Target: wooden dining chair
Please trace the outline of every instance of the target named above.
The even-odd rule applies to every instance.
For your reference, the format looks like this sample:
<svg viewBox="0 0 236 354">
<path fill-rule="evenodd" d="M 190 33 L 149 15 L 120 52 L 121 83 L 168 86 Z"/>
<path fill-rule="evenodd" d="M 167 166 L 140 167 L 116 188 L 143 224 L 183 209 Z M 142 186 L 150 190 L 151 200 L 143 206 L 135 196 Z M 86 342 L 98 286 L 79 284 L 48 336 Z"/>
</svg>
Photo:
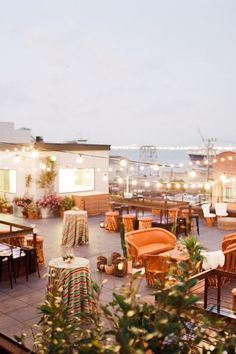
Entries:
<svg viewBox="0 0 236 354">
<path fill-rule="evenodd" d="M 0 252 L 0 282 L 2 279 L 2 275 L 3 265 L 7 265 L 9 279 L 11 288 L 13 288 L 13 278 L 16 284 L 16 279 L 14 266 L 13 257 L 13 251 L 11 246 L 9 245 L 8 249 L 5 250 Z"/>
</svg>

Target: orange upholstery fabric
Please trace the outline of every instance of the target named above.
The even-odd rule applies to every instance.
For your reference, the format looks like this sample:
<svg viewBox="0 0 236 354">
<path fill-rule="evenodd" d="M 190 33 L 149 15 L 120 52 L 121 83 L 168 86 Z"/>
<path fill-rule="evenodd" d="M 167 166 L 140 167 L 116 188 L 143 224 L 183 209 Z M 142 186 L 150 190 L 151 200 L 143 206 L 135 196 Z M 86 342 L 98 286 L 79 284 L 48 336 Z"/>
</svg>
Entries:
<svg viewBox="0 0 236 354">
<path fill-rule="evenodd" d="M 128 232 L 125 236 L 128 248 L 129 255 L 135 260 L 139 260 L 143 258 L 144 255 L 148 253 L 152 253 L 156 254 L 170 250 L 174 248 L 176 244 L 176 236 L 170 232 L 164 229 L 160 228 L 150 228 L 146 229 Z"/>
<path fill-rule="evenodd" d="M 217 269 L 229 272 L 233 272 L 236 273 L 236 234 L 229 234 L 224 237 L 222 244 L 222 250 L 225 256 L 225 263 L 223 267 L 218 267 Z M 212 286 L 217 286 L 217 279 L 214 275 L 209 279 L 211 287 Z M 221 277 L 221 285 L 227 284 L 227 283 L 231 282 L 231 278 Z"/>
<path fill-rule="evenodd" d="M 222 244 L 222 250 L 223 252 L 227 249 L 229 245 L 235 244 L 236 246 L 236 233 L 234 233 L 224 236 Z"/>
</svg>

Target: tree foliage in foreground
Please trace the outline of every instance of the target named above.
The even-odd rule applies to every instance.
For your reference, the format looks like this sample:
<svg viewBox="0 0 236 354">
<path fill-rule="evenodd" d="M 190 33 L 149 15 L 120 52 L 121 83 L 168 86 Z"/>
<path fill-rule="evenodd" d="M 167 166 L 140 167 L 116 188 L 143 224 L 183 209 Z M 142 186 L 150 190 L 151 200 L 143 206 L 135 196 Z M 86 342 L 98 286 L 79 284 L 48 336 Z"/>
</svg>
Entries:
<svg viewBox="0 0 236 354">
<path fill-rule="evenodd" d="M 164 284 L 158 284 L 154 291 L 156 300 L 155 305 L 144 302 L 139 294 L 140 276 L 131 277 L 129 285 L 123 285 L 118 291 L 114 292 L 112 302 L 105 305 L 100 304 L 101 287 L 94 283 L 91 298 L 94 310 L 90 313 L 82 313 L 71 322 L 68 317 L 68 313 L 62 302 L 62 289 L 54 287 L 44 304 L 40 306 L 42 317 L 41 322 L 36 326 L 37 332 L 34 339 L 34 351 L 38 354 L 89 354 L 146 354 L 163 353 L 167 354 L 184 353 L 204 353 L 230 354 L 235 353 L 236 338 L 233 332 L 227 328 L 225 322 L 214 322 L 202 311 L 196 307 L 199 298 L 190 291 L 195 282 L 187 276 L 188 272 L 185 265 L 181 264 L 177 277 L 168 279 Z"/>
</svg>

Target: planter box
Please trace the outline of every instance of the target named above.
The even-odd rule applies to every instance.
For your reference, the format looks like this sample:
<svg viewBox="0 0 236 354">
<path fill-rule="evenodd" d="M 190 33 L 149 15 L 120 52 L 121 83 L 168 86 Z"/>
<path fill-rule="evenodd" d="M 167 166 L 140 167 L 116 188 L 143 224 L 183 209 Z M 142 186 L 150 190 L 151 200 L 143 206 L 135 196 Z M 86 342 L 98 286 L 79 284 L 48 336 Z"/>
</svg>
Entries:
<svg viewBox="0 0 236 354">
<path fill-rule="evenodd" d="M 47 208 L 41 208 L 40 211 L 41 215 L 43 219 L 46 218 L 53 218 L 58 216 L 58 211 L 56 210 L 51 209 Z"/>
</svg>

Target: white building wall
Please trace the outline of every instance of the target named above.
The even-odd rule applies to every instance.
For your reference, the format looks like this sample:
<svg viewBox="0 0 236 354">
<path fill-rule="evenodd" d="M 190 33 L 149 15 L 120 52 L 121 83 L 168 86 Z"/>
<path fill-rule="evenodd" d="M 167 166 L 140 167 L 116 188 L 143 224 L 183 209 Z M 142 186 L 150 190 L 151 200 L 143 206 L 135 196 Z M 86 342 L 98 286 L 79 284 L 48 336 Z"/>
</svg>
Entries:
<svg viewBox="0 0 236 354">
<path fill-rule="evenodd" d="M 26 191 L 25 182 L 25 176 L 29 174 L 33 175 L 33 180 L 31 186 L 28 191 L 34 198 L 36 200 L 40 198 L 44 195 L 44 190 L 40 188 L 37 183 L 41 172 L 40 165 L 46 157 L 53 155 L 57 156 L 56 166 L 56 170 L 59 171 L 59 168 L 94 168 L 95 174 L 95 185 L 94 192 L 108 193 L 109 187 L 109 181 L 103 179 L 104 175 L 108 176 L 109 160 L 109 151 L 81 151 L 83 162 L 80 164 L 76 162 L 79 152 L 70 153 L 46 151 L 44 152 L 39 152 L 39 157 L 33 159 L 30 152 L 25 153 L 25 157 L 21 157 L 20 161 L 16 163 L 13 156 L 5 158 L 2 158 L 9 154 L 2 151 L 0 154 L 0 169 L 11 169 L 16 170 L 16 194 L 6 193 L 6 197 L 11 200 L 16 196 L 23 196 Z M 54 185 L 54 191 L 59 194 L 59 186 L 58 173 Z M 83 192 L 79 192 L 79 194 L 83 194 Z M 86 155 L 93 155 L 91 156 L 84 156 Z"/>
</svg>

